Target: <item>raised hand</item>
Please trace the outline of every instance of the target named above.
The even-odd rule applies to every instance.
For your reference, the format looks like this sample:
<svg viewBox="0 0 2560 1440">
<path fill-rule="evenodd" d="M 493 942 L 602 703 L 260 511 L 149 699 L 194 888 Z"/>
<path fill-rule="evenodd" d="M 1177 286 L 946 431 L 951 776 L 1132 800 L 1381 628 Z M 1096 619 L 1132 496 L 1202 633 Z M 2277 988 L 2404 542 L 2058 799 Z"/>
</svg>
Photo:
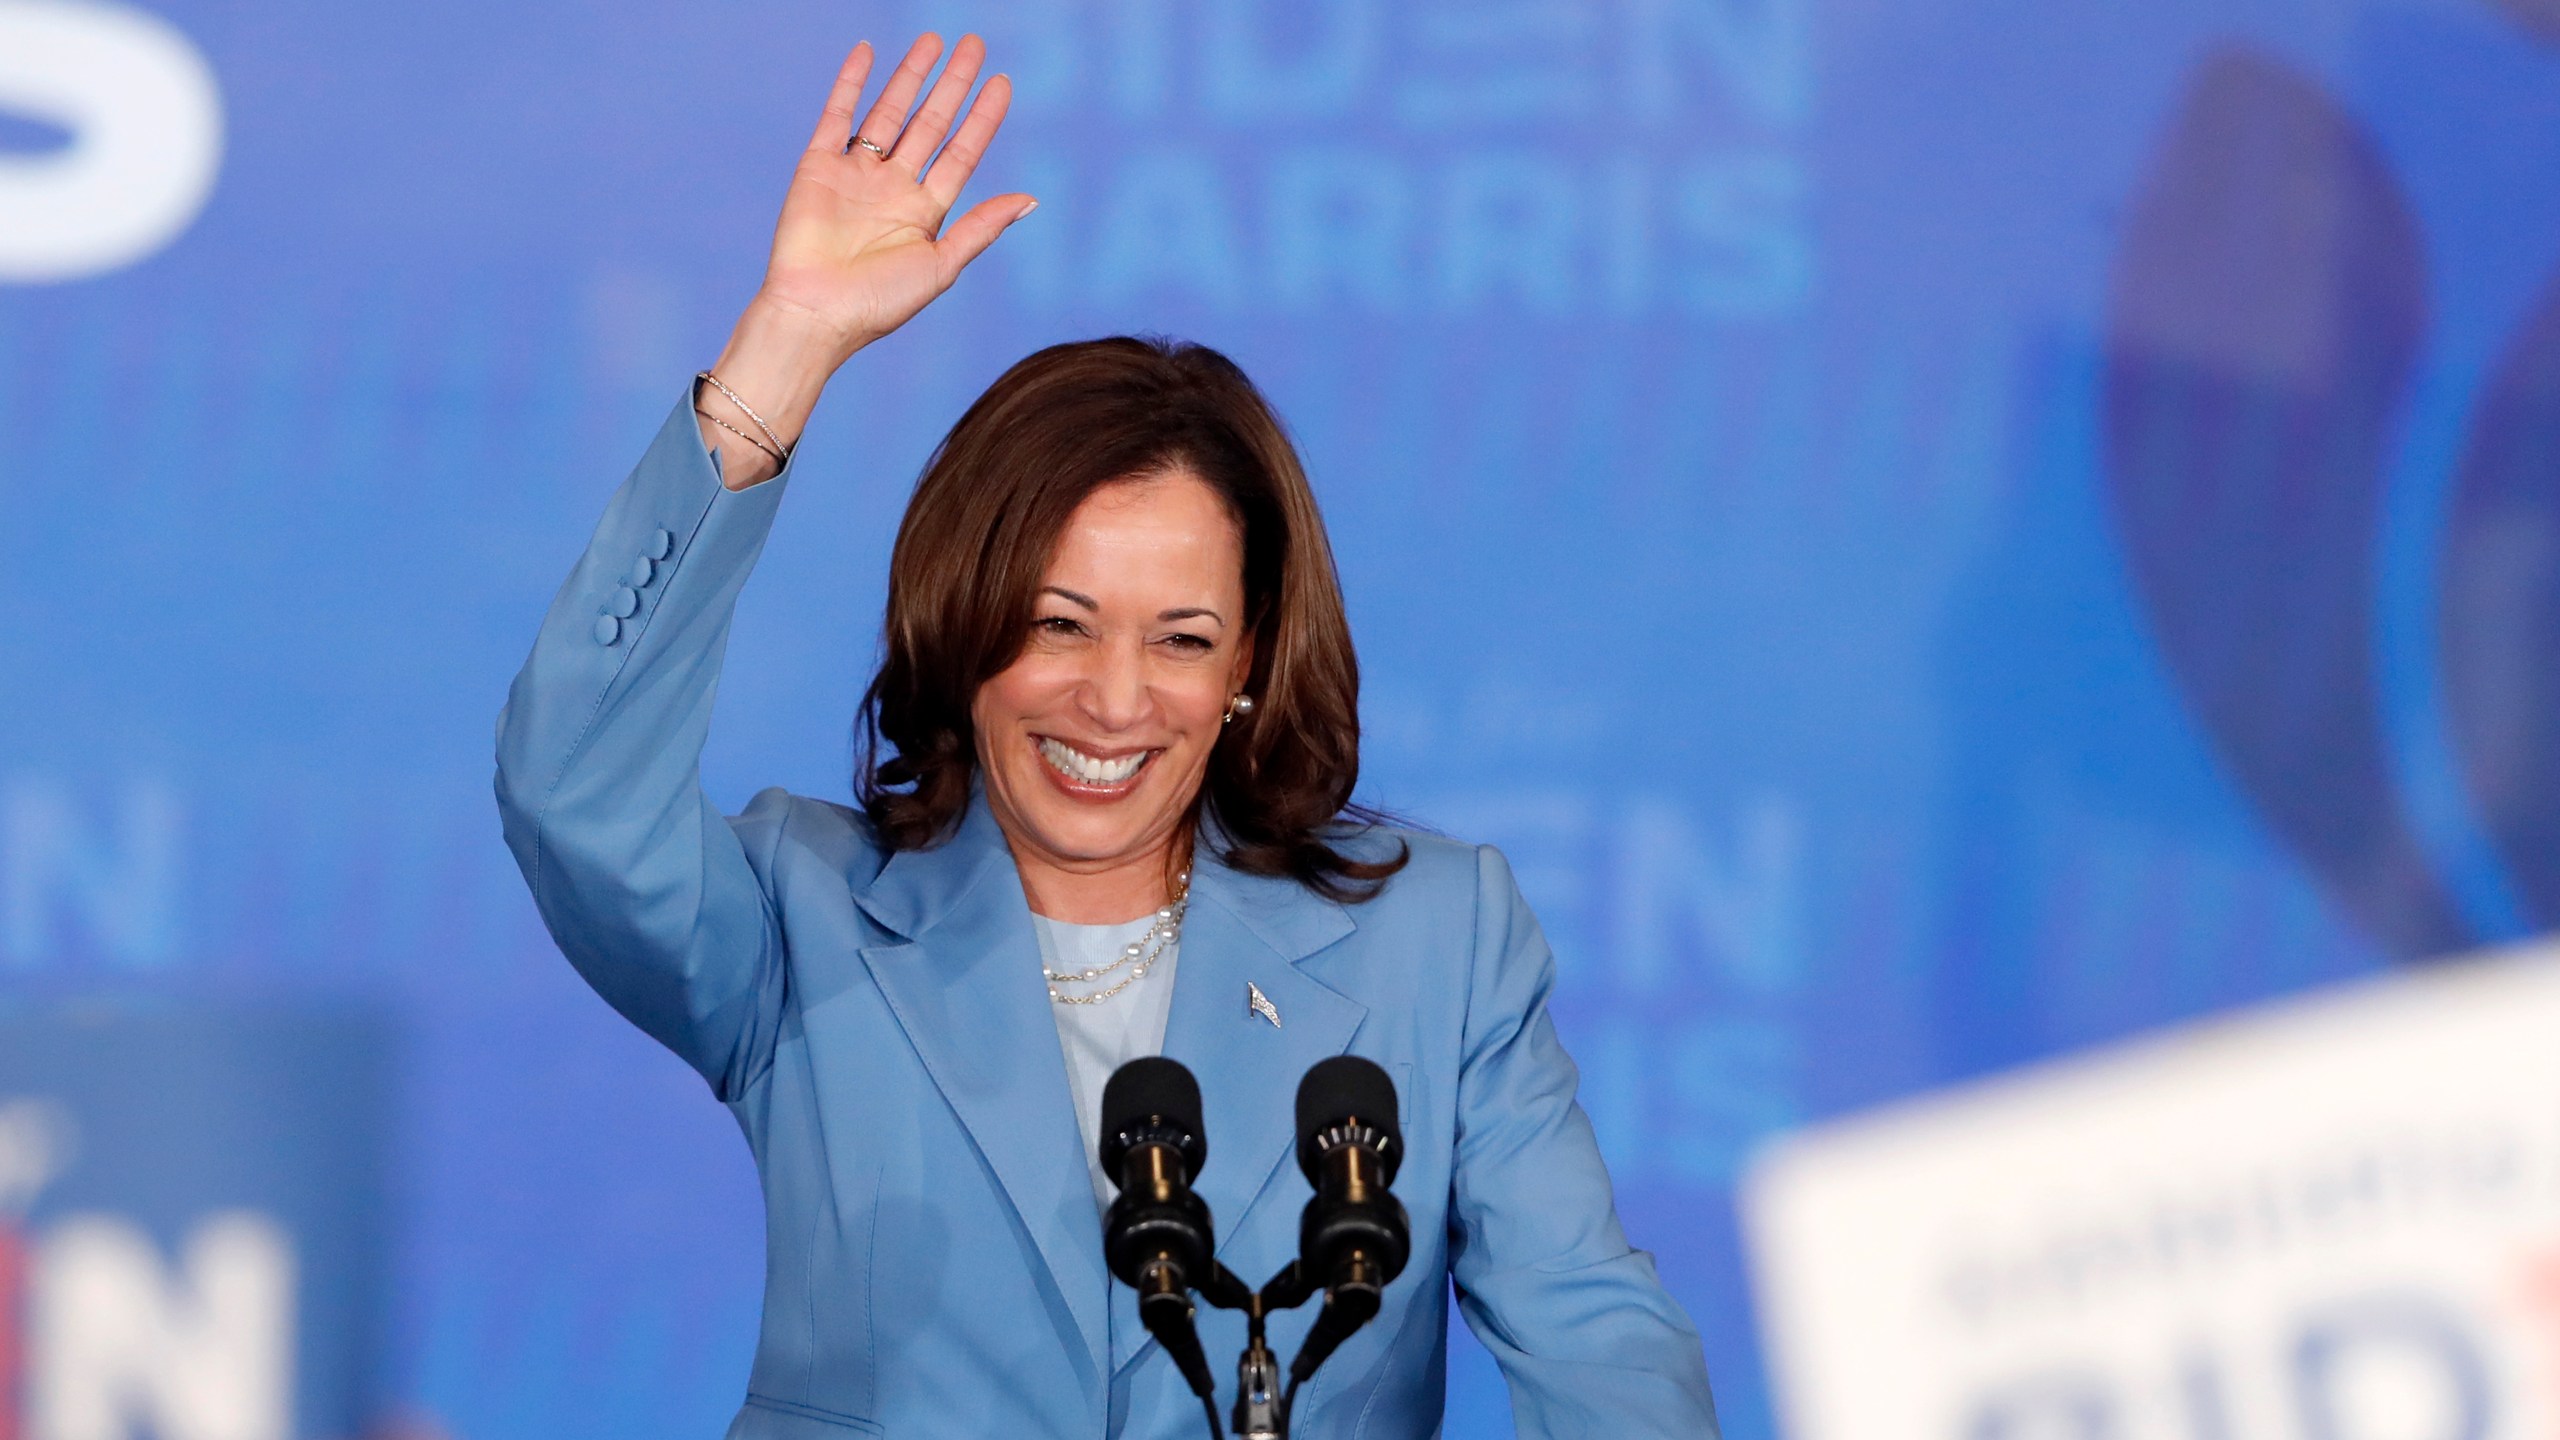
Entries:
<svg viewBox="0 0 2560 1440">
<path fill-rule="evenodd" d="M 1037 203 L 1025 194 L 1004 194 L 982 201 L 945 226 L 944 222 L 1003 121 L 1011 96 L 1007 77 L 995 75 L 969 100 L 986 52 L 977 36 L 963 36 L 929 93 L 925 85 L 944 46 L 936 34 L 918 38 L 858 124 L 855 111 L 875 61 L 867 41 L 846 58 L 785 198 L 763 284 L 714 371 L 787 444 L 794 440 L 827 377 L 859 348 L 897 328 L 950 286 L 964 267 Z M 760 428 L 714 389 L 702 388 L 704 441 L 723 451 L 723 481 L 739 489 L 774 472 L 772 461 L 718 421 L 760 436 Z"/>
<path fill-rule="evenodd" d="M 1027 195 L 1005 194 L 980 203 L 943 231 L 943 223 L 1003 120 L 1011 94 L 1007 77 L 992 77 L 962 119 L 959 113 L 984 62 L 985 46 L 975 35 L 963 37 L 920 107 L 916 103 L 943 45 L 929 33 L 916 41 L 858 127 L 854 111 L 874 61 L 868 44 L 857 45 L 844 64 L 783 204 L 764 287 L 766 297 L 800 309 L 843 338 L 847 352 L 894 329 L 949 286 L 963 267 L 1034 204 Z"/>
</svg>

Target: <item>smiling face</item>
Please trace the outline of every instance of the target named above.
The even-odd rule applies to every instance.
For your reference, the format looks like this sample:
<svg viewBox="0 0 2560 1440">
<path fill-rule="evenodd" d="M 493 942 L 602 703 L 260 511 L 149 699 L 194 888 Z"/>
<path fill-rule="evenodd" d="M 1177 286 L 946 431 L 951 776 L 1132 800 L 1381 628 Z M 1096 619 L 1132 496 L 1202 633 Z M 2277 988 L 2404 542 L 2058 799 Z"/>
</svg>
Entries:
<svg viewBox="0 0 2560 1440">
<path fill-rule="evenodd" d="M 1243 536 L 1218 494 L 1186 470 L 1106 485 L 1087 497 L 1068 520 L 1048 564 L 1023 650 L 1008 667 L 980 687 L 971 706 L 977 757 L 992 812 L 1010 844 L 1034 910 L 1072 923 L 1106 923 L 1129 919 L 1162 903 L 1169 851 L 1180 839 L 1229 702 L 1250 674 L 1252 639 L 1244 624 Z"/>
</svg>

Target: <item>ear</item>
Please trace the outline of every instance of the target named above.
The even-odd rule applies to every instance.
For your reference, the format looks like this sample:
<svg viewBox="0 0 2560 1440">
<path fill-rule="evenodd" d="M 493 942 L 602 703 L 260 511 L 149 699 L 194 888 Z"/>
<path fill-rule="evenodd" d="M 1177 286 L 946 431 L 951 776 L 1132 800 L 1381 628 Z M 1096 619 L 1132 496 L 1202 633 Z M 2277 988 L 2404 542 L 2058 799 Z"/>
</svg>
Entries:
<svg viewBox="0 0 2560 1440">
<path fill-rule="evenodd" d="M 1232 663 L 1227 690 L 1230 695 L 1243 692 L 1250 680 L 1257 651 L 1258 632 L 1247 628 L 1240 637 Z"/>
</svg>

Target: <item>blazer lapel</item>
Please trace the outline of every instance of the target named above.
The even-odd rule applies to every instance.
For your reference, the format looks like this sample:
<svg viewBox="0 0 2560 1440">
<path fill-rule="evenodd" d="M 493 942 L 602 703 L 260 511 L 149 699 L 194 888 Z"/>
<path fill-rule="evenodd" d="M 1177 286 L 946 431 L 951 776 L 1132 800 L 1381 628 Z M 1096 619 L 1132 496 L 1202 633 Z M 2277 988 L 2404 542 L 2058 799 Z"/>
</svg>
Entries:
<svg viewBox="0 0 2560 1440">
<path fill-rule="evenodd" d="M 1297 962 L 1353 933 L 1355 927 L 1345 909 L 1290 881 L 1246 875 L 1215 861 L 1204 836 L 1181 940 L 1164 1053 L 1191 1068 L 1201 1085 L 1209 1154 L 1194 1188 L 1210 1206 L 1223 1259 L 1257 1207 L 1282 1194 L 1304 1197 L 1294 1169 L 1295 1089 L 1304 1072 L 1318 1060 L 1347 1051 L 1367 1009 L 1300 970 Z M 1137 1321 L 1134 1291 L 1113 1285 L 1112 1366 L 1116 1373 L 1153 1343 Z M 1250 991 L 1259 990 L 1279 1019 L 1277 1024 L 1249 1007 Z M 1267 1275 L 1241 1275 L 1248 1285 L 1260 1285 Z"/>
<path fill-rule="evenodd" d="M 857 901 L 874 919 L 910 942 L 865 948 L 863 958 L 927 1071 L 987 1162 L 1041 1254 L 1098 1370 L 1107 1351 L 1107 1275 L 1101 1253 L 1099 1221 L 1027 903 L 1009 853 L 982 801 L 975 799 L 957 835 L 937 848 L 897 853 Z"/>
</svg>

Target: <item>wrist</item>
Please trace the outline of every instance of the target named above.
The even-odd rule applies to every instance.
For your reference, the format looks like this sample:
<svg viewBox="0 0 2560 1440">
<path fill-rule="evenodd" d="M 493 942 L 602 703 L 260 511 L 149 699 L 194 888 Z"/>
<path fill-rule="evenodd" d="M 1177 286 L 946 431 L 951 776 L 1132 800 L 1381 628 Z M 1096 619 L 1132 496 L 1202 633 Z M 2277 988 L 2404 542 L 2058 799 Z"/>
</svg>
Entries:
<svg viewBox="0 0 2560 1440">
<path fill-rule="evenodd" d="M 865 342 L 825 326 L 804 309 L 761 294 L 747 305 L 712 370 L 781 432 L 786 443 L 793 442 L 832 374 Z"/>
<path fill-rule="evenodd" d="M 729 343 L 733 349 L 744 342 L 787 359 L 792 366 L 830 374 L 878 336 L 851 331 L 800 302 L 770 290 L 759 290 L 743 311 Z"/>
<path fill-rule="evenodd" d="M 694 397 L 705 445 L 721 454 L 722 483 L 735 491 L 770 477 L 780 467 L 774 449 L 787 453 L 795 445 L 828 379 L 858 346 L 801 308 L 760 294 L 746 307 L 712 370 L 721 387 L 697 383 Z"/>
</svg>

